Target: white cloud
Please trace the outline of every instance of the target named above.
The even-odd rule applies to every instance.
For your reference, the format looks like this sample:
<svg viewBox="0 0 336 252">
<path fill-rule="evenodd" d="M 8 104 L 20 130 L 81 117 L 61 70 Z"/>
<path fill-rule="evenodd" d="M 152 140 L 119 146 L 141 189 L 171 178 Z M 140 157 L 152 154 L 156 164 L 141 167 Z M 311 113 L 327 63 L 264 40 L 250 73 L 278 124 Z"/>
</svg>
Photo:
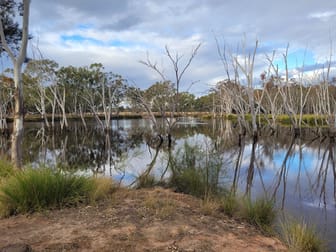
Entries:
<svg viewBox="0 0 336 252">
<path fill-rule="evenodd" d="M 327 21 L 331 18 L 335 16 L 336 16 L 336 11 L 326 11 L 322 12 L 316 12 L 309 14 L 309 17 L 314 19 L 318 19 L 323 21 Z"/>
<path fill-rule="evenodd" d="M 158 62 L 173 79 L 173 72 L 168 59 L 164 53 L 164 48 L 167 44 L 172 52 L 185 56 L 183 60 L 188 58 L 192 49 L 197 43 L 202 42 L 202 46 L 194 61 L 186 73 L 183 82 L 188 83 L 198 81 L 191 90 L 195 92 L 204 92 L 212 82 L 225 78 L 225 73 L 219 58 L 214 38 L 215 34 L 224 41 L 233 54 L 246 34 L 246 48 L 253 48 L 256 38 L 260 41 L 255 68 L 255 76 L 267 68 L 265 54 L 271 55 L 273 49 L 277 51 L 276 59 L 281 59 L 281 55 L 288 42 L 292 52 L 308 49 L 318 63 L 324 63 L 330 53 L 330 40 L 336 40 L 336 2 L 327 0 L 314 1 L 292 0 L 277 1 L 255 0 L 226 1 L 216 0 L 201 1 L 191 0 L 171 0 L 167 1 L 149 0 L 138 1 L 134 0 L 119 1 L 115 0 L 63 0 L 55 1 L 33 0 L 32 5 L 30 32 L 39 42 L 39 48 L 46 57 L 53 59 L 63 65 L 88 65 L 94 62 L 102 62 L 106 68 L 134 81 L 140 86 L 145 87 L 160 79 L 153 71 L 138 63 L 139 60 L 145 59 L 148 52 L 152 60 Z M 76 41 L 76 36 L 80 36 L 86 39 Z"/>
</svg>

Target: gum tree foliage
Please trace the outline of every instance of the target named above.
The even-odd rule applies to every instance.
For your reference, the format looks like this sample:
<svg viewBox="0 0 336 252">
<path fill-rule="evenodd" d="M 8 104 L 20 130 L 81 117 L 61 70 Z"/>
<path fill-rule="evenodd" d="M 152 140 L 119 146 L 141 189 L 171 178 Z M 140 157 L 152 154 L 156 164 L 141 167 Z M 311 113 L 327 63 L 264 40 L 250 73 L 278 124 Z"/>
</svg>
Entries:
<svg viewBox="0 0 336 252">
<path fill-rule="evenodd" d="M 22 38 L 22 31 L 19 27 L 19 25 L 15 18 L 18 15 L 22 15 L 23 5 L 22 3 L 19 3 L 13 0 L 0 0 L 0 15 L 3 27 L 4 32 L 8 46 L 14 51 L 17 51 L 19 48 L 19 43 Z M 4 53 L 5 50 L 2 45 L 2 43 L 0 40 L 0 55 Z"/>
</svg>

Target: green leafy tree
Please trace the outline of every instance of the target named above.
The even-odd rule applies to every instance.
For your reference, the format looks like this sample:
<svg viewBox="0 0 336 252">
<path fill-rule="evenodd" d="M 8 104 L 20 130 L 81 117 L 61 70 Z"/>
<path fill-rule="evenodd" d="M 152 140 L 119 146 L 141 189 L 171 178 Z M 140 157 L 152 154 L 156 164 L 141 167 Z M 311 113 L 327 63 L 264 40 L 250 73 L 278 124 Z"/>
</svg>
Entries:
<svg viewBox="0 0 336 252">
<path fill-rule="evenodd" d="M 82 94 L 82 97 L 88 106 L 89 111 L 94 114 L 95 118 L 102 128 L 109 129 L 111 128 L 111 119 L 112 113 L 119 113 L 119 107 L 122 101 L 124 101 L 126 96 L 126 86 L 125 81 L 120 75 L 109 72 L 104 72 L 104 68 L 102 64 L 94 63 L 87 69 L 89 77 Z M 100 120 L 102 115 L 104 117 L 104 121 Z"/>
<path fill-rule="evenodd" d="M 47 127 L 49 127 L 49 124 L 47 116 L 47 108 L 51 106 L 52 99 L 47 96 L 47 87 L 53 86 L 55 79 L 55 75 L 58 65 L 55 61 L 46 59 L 41 60 L 33 60 L 28 63 L 24 72 L 23 80 L 24 82 L 25 103 L 25 107 L 28 112 L 39 113 L 44 120 Z"/>
<path fill-rule="evenodd" d="M 150 104 L 152 111 L 157 112 L 158 112 L 163 116 L 168 112 L 172 112 L 175 93 L 172 83 L 168 81 L 163 81 L 165 82 L 157 82 L 146 90 L 144 92 L 144 97 L 147 101 L 149 105 Z"/>
<path fill-rule="evenodd" d="M 213 106 L 213 102 L 215 98 L 215 93 L 211 93 L 206 95 L 196 98 L 198 99 L 195 99 L 194 107 L 195 111 L 204 112 L 208 112 L 212 111 Z"/>
<path fill-rule="evenodd" d="M 195 95 L 192 94 L 188 92 L 181 92 L 179 96 L 180 110 L 182 112 L 190 112 L 194 111 L 195 103 Z"/>
</svg>

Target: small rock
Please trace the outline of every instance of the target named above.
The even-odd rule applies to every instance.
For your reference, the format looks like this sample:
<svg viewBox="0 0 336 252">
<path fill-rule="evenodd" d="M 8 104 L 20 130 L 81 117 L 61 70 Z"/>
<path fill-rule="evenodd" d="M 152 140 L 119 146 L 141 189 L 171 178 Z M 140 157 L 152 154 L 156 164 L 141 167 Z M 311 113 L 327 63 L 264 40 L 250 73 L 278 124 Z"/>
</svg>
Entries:
<svg viewBox="0 0 336 252">
<path fill-rule="evenodd" d="M 11 244 L 13 245 L 9 245 L 0 249 L 0 252 L 31 252 L 33 251 L 30 245 L 24 244 Z"/>
</svg>

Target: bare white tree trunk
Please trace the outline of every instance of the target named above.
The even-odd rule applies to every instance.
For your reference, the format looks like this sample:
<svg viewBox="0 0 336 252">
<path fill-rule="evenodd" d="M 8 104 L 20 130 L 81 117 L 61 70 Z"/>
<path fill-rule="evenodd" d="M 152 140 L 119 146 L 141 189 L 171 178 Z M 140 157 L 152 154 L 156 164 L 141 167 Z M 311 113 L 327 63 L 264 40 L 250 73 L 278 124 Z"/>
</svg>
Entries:
<svg viewBox="0 0 336 252">
<path fill-rule="evenodd" d="M 60 125 L 62 130 L 63 130 L 65 126 L 66 128 L 68 127 L 68 123 L 67 118 L 65 107 L 66 106 L 65 101 L 66 96 L 65 87 L 63 87 L 63 90 L 61 95 L 59 89 L 59 88 L 56 84 L 55 86 L 50 88 L 50 90 L 52 93 L 54 98 L 53 103 L 54 105 L 52 106 L 53 108 L 53 113 L 52 111 L 53 116 L 52 121 L 52 125 L 54 125 L 54 124 L 55 102 L 57 102 L 57 104 L 59 107 L 62 113 L 62 120 L 60 121 Z"/>
<path fill-rule="evenodd" d="M 251 115 L 252 119 L 252 127 L 253 135 L 255 136 L 257 135 L 257 131 L 256 114 L 255 103 L 253 79 L 254 65 L 256 53 L 258 46 L 258 39 L 255 44 L 254 50 L 252 54 L 248 52 L 248 55 L 244 55 L 243 65 L 240 61 L 239 63 L 238 57 L 235 58 L 236 63 L 239 68 L 242 72 L 246 78 L 247 82 L 247 92 L 250 110 Z M 243 43 L 243 54 L 245 50 L 245 45 Z"/>
<path fill-rule="evenodd" d="M 2 46 L 8 54 L 13 64 L 14 70 L 14 89 L 15 87 L 14 96 L 14 111 L 13 122 L 12 143 L 11 156 L 13 164 L 18 168 L 22 168 L 22 147 L 23 125 L 24 116 L 23 97 L 22 70 L 22 66 L 26 58 L 26 55 L 28 40 L 29 14 L 30 0 L 23 0 L 23 21 L 22 34 L 21 47 L 18 56 L 15 56 L 11 49 L 9 47 L 6 40 L 4 32 L 3 25 L 0 18 L 0 34 Z"/>
<path fill-rule="evenodd" d="M 190 57 L 184 62 L 186 63 L 182 65 L 181 61 L 184 55 L 179 55 L 178 51 L 174 56 L 166 44 L 165 49 L 166 55 L 168 58 L 172 65 L 174 72 L 176 92 L 175 98 L 171 105 L 171 110 L 169 114 L 169 118 L 163 118 L 167 124 L 167 132 L 169 144 L 171 141 L 171 132 L 176 124 L 175 115 L 180 112 L 180 99 L 179 99 L 181 83 L 182 78 L 196 56 L 200 47 L 202 46 L 200 42 L 196 47 L 192 49 Z M 168 81 L 163 71 L 158 68 L 156 63 L 153 63 L 147 56 L 147 61 L 139 61 L 143 64 L 153 70 L 161 77 L 163 81 Z"/>
<path fill-rule="evenodd" d="M 55 126 L 55 116 L 57 100 L 56 97 L 56 91 L 52 89 L 55 87 L 50 87 L 51 93 L 52 91 L 53 96 L 52 98 L 46 95 L 46 99 L 48 100 L 52 107 L 52 112 L 51 125 L 53 129 Z"/>
</svg>

